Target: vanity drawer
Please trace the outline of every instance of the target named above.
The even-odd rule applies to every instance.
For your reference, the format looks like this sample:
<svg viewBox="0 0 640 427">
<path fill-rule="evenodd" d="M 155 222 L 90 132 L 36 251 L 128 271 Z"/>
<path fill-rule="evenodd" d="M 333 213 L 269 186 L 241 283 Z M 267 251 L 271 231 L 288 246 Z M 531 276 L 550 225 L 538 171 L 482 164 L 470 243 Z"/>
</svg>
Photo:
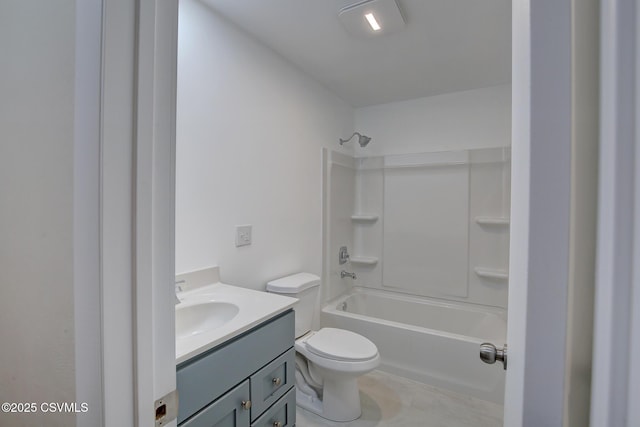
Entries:
<svg viewBox="0 0 640 427">
<path fill-rule="evenodd" d="M 256 419 L 265 410 L 287 392 L 295 382 L 295 350 L 292 348 L 261 369 L 250 377 L 251 397 L 252 402 L 251 417 L 252 421 Z"/>
<path fill-rule="evenodd" d="M 296 422 L 296 402 L 295 387 L 291 387 L 285 395 L 268 410 L 254 422 L 251 425 L 251 427 L 293 427 Z"/>
</svg>

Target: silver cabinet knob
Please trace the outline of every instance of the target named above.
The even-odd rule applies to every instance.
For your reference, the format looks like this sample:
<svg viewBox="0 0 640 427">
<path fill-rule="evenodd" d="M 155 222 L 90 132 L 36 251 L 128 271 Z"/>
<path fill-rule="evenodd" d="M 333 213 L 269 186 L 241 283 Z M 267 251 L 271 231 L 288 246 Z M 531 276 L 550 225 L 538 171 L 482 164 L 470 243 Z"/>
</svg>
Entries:
<svg viewBox="0 0 640 427">
<path fill-rule="evenodd" d="M 497 349 L 494 344 L 490 343 L 484 343 L 480 345 L 480 359 L 484 362 L 488 364 L 493 364 L 497 361 L 502 362 L 505 370 L 507 369 L 507 347 L 506 343 L 502 349 Z"/>
<path fill-rule="evenodd" d="M 248 401 L 242 401 L 241 405 L 243 409 L 248 410 L 251 408 L 252 404 L 250 400 L 246 400 Z"/>
<path fill-rule="evenodd" d="M 282 382 L 281 378 L 279 377 L 277 377 L 272 379 L 272 384 L 275 386 L 280 386 Z"/>
<path fill-rule="evenodd" d="M 283 426 L 282 422 L 278 421 L 276 421 L 273 423 L 273 427 L 281 427 Z"/>
</svg>

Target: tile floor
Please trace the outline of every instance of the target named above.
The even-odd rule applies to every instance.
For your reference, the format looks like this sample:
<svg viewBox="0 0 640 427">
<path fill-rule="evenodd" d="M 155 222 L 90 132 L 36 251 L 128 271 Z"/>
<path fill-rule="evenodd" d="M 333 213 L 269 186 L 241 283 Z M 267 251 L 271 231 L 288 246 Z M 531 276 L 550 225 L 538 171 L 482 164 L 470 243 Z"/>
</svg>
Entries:
<svg viewBox="0 0 640 427">
<path fill-rule="evenodd" d="M 337 423 L 329 421 L 298 407 L 296 427 L 502 427 L 503 406 L 431 386 L 380 371 L 374 371 L 360 378 L 359 382 L 363 413 L 360 419 L 347 423 Z"/>
</svg>

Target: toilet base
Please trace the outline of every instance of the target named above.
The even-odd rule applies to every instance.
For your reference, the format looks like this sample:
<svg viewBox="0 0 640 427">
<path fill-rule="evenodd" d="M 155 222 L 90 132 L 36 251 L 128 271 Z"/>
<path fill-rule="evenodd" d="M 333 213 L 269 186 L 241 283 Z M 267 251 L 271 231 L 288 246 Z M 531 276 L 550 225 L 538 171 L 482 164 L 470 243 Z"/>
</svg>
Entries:
<svg viewBox="0 0 640 427">
<path fill-rule="evenodd" d="M 296 388 L 296 404 L 301 407 L 326 419 L 337 422 L 348 422 L 358 419 L 361 415 L 361 405 L 358 385 L 355 378 L 350 378 L 343 381 L 325 381 L 323 389 L 323 399 L 321 400 L 314 396 L 307 395 L 298 388 Z"/>
</svg>

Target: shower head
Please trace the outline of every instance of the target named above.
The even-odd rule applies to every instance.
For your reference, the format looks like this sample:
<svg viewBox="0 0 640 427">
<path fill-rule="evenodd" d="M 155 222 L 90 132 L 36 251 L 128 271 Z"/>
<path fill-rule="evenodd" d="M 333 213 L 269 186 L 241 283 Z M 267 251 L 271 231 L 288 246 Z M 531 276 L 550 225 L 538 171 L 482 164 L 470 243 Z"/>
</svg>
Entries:
<svg viewBox="0 0 640 427">
<path fill-rule="evenodd" d="M 356 135 L 358 135 L 358 142 L 361 147 L 365 147 L 371 140 L 371 137 L 366 136 L 361 134 L 357 132 L 355 132 L 347 139 L 340 139 L 340 145 L 342 145 L 347 142 L 348 142 Z"/>
<path fill-rule="evenodd" d="M 365 147 L 371 140 L 371 137 L 370 137 L 363 135 L 359 135 L 359 144 L 361 147 Z"/>
</svg>

